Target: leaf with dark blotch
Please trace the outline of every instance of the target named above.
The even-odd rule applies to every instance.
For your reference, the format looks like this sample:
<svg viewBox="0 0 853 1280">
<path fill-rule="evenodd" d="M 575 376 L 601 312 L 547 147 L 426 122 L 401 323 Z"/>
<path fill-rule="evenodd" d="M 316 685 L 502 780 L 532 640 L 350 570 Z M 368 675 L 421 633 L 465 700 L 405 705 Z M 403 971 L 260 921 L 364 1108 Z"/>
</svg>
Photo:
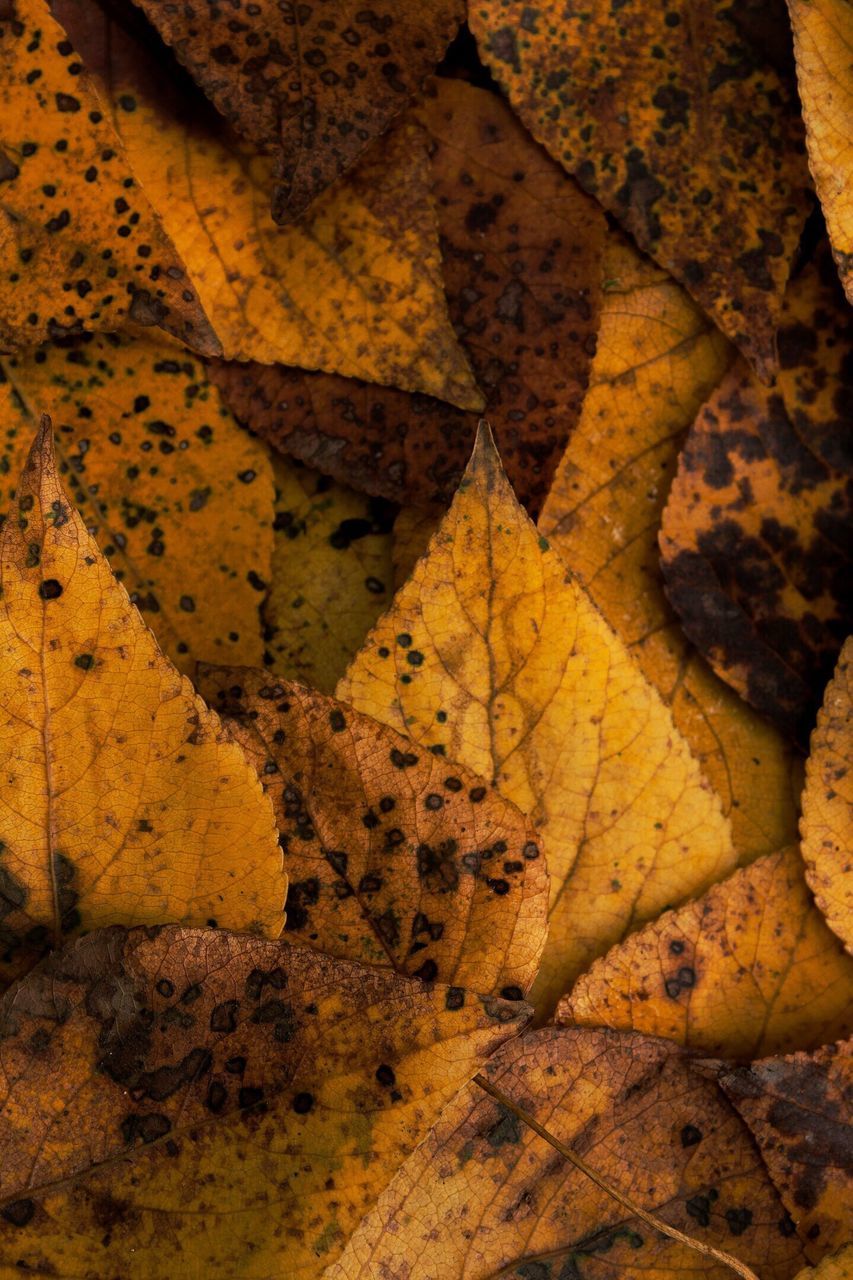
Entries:
<svg viewBox="0 0 853 1280">
<path fill-rule="evenodd" d="M 57 955 L 8 994 L 0 1012 L 3 1064 L 0 1122 L 0 1263 L 37 1275 L 121 1275 L 122 1280 L 172 1280 L 176 1276 L 317 1276 L 318 1259 L 333 1260 L 356 1223 L 450 1098 L 491 1051 L 525 1023 L 525 1006 L 432 987 L 279 943 L 229 932 L 171 928 L 99 931 Z"/>
</svg>

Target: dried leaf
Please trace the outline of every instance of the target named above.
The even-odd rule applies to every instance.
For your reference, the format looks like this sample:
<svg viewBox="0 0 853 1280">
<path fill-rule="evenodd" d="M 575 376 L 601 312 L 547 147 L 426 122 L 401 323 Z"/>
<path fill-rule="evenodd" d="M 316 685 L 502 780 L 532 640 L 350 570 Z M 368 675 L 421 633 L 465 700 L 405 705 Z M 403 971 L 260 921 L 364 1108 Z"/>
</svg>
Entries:
<svg viewBox="0 0 853 1280">
<path fill-rule="evenodd" d="M 0 750 L 4 763 L 0 796 L 0 912 L 3 950 L 0 977 L 8 979 L 25 972 L 48 947 L 77 932 L 111 923 L 136 924 L 174 920 L 276 934 L 282 924 L 285 886 L 270 804 L 239 748 L 227 739 L 218 721 L 162 654 L 67 498 L 56 473 L 49 420 L 44 420 L 18 487 L 17 500 L 0 533 L 0 645 L 4 674 L 0 689 Z"/>
<path fill-rule="evenodd" d="M 14 10 L 0 13 L 0 350 L 6 350 L 72 334 L 137 325 L 158 325 L 205 355 L 221 355 L 221 348 L 186 277 L 185 267 L 138 183 L 119 139 L 105 115 L 95 89 L 63 31 L 51 17 L 45 0 L 15 0 Z"/>
<path fill-rule="evenodd" d="M 464 17 L 464 0 L 410 0 L 406 4 L 381 3 L 365 9 L 359 0 L 329 5 L 321 3 L 282 7 L 278 0 L 237 6 L 241 16 L 235 19 L 233 7 L 217 9 L 204 2 L 165 4 L 160 0 L 138 0 L 148 16 L 231 124 L 263 150 L 278 153 L 272 213 L 279 223 L 297 219 L 314 199 L 357 162 L 369 145 L 394 122 L 441 59 Z"/>
<path fill-rule="evenodd" d="M 754 364 L 762 378 L 772 374 L 776 365 L 774 336 L 787 277 L 809 207 L 801 124 L 785 85 L 729 20 L 729 0 L 678 0 L 665 6 L 631 1 L 590 11 L 584 4 L 552 0 L 532 8 L 523 0 L 479 0 L 470 7 L 470 21 L 484 56 L 529 130 L 626 228 L 644 250 L 676 277 Z"/>
<path fill-rule="evenodd" d="M 787 0 L 793 31 L 798 83 L 805 124 L 809 164 L 824 213 L 838 269 L 848 300 L 853 301 L 853 158 L 850 140 L 850 122 L 853 117 L 853 8 L 849 0 Z"/>
<path fill-rule="evenodd" d="M 805 885 L 797 849 L 766 856 L 712 889 L 703 897 L 663 916 L 595 962 L 558 1006 L 557 1021 L 568 1025 L 603 1026 L 661 1036 L 697 1051 L 742 1060 L 766 1054 L 812 1048 L 853 1032 L 853 962 L 826 926 Z"/>
<path fill-rule="evenodd" d="M 533 828 L 515 808 L 467 770 L 413 747 L 412 741 L 340 703 L 293 684 L 274 682 L 262 672 L 215 669 L 204 673 L 204 687 L 265 783 L 273 800 L 290 884 L 287 928 L 296 940 L 332 955 L 398 971 L 411 976 L 520 1000 L 534 981 L 547 930 L 548 877 Z"/>
<path fill-rule="evenodd" d="M 835 1254 L 822 1260 L 816 1268 L 807 1268 L 798 1274 L 795 1280 L 853 1280 L 853 1244 L 845 1246 Z"/>
<path fill-rule="evenodd" d="M 269 593 L 263 605 L 266 647 L 264 658 L 271 671 L 281 677 L 298 679 L 324 693 L 331 693 L 370 629 L 389 602 L 393 585 L 392 548 L 393 507 L 381 499 L 369 498 L 337 482 L 274 454 L 275 498 L 275 537 Z M 260 665 L 259 655 L 243 665 Z"/>
<path fill-rule="evenodd" d="M 670 709 L 673 719 L 721 800 L 741 863 L 798 841 L 799 759 L 784 739 L 717 678 L 687 641 L 663 591 L 657 540 L 661 516 L 686 430 L 725 371 L 731 350 L 678 285 L 619 237 L 608 242 L 601 330 L 583 410 L 539 519 L 539 528 L 583 582 L 592 599 Z"/>
<path fill-rule="evenodd" d="M 853 1097 L 853 1059 L 850 1041 L 822 1048 L 810 1056 L 800 1053 L 784 1058 L 770 1058 L 739 1069 L 721 1072 L 721 1085 L 750 1128 L 777 1190 L 796 1225 L 808 1259 L 814 1263 L 850 1240 L 849 1212 L 853 1190 L 853 1125 L 850 1120 Z"/>
<path fill-rule="evenodd" d="M 365 378 L 431 394 L 476 411 L 483 402 L 451 327 L 443 293 L 435 211 L 429 193 L 429 167 L 425 135 L 412 123 L 396 131 L 342 183 L 329 191 L 299 226 L 277 228 L 268 211 L 272 161 L 195 116 L 191 102 L 162 94 L 162 69 L 121 25 L 88 0 L 53 0 L 70 28 L 139 177 L 181 253 L 227 357 L 294 364 Z"/>
<path fill-rule="evenodd" d="M 804 737 L 812 725 L 816 686 L 822 689 L 853 621 L 848 589 L 853 463 L 846 406 L 853 380 L 853 362 L 849 361 L 850 314 L 833 278 L 829 286 L 816 265 L 806 268 L 790 289 L 779 345 L 783 372 L 778 390 L 763 387 L 739 361 L 701 412 L 689 435 L 663 517 L 661 544 L 667 592 L 690 639 L 708 659 L 716 672 L 762 713 L 788 732 Z M 821 359 L 822 346 L 833 351 L 829 362 Z"/>
<path fill-rule="evenodd" d="M 525 1022 L 525 1007 L 475 997 L 449 1002 L 448 991 L 331 959 L 303 949 L 227 933 L 170 927 L 159 930 L 104 930 L 54 957 L 7 996 L 2 1012 L 4 1059 L 0 1187 L 0 1258 L 6 1267 L 43 1275 L 121 1275 L 122 1280 L 171 1280 L 175 1275 L 221 1277 L 317 1276 L 319 1262 L 333 1260 L 353 1227 L 450 1098 L 484 1057 Z"/>
<path fill-rule="evenodd" d="M 517 505 L 486 428 L 482 433 L 454 503 L 412 576 L 370 636 L 339 687 L 338 696 L 443 755 L 468 765 L 528 814 L 541 835 L 551 877 L 550 935 L 534 994 L 546 1010 L 596 956 L 665 907 L 696 894 L 731 870 L 735 861 L 729 826 L 667 711 L 577 583 Z"/>
<path fill-rule="evenodd" d="M 853 951 L 853 799 L 849 773 L 853 751 L 851 739 L 851 682 L 850 663 L 853 656 L 853 638 L 847 638 L 834 677 L 828 686 L 812 739 L 803 800 L 803 835 L 802 852 L 806 865 L 806 878 L 828 923 L 849 951 Z"/>
<path fill-rule="evenodd" d="M 509 1107 L 494 1102 L 472 1082 L 449 1105 L 420 1149 L 405 1163 L 353 1237 L 340 1260 L 325 1273 L 325 1280 L 472 1280 L 483 1276 L 530 1280 L 642 1276 L 648 1280 L 731 1275 L 716 1262 L 656 1233 L 598 1188 L 523 1123 Z M 570 1031 L 548 1028 L 505 1046 L 487 1065 L 483 1074 L 510 1102 L 517 1103 L 632 1200 L 703 1243 L 715 1245 L 759 1270 L 762 1280 L 789 1280 L 803 1264 L 803 1256 L 790 1222 L 743 1125 L 712 1082 L 691 1069 L 688 1059 L 663 1042 L 599 1031 Z"/>
<path fill-rule="evenodd" d="M 259 603 L 270 576 L 272 553 L 273 489 L 271 465 L 265 448 L 237 427 L 199 361 L 155 338 L 131 339 L 112 335 L 61 347 L 49 346 L 0 360 L 0 462 L 11 498 L 42 409 L 49 409 L 56 425 L 58 465 L 89 530 L 99 541 L 115 575 L 154 630 L 160 645 L 179 669 L 192 677 L 197 660 L 259 664 L 263 653 Z"/>
<path fill-rule="evenodd" d="M 431 134 L 433 189 L 436 198 L 450 316 L 482 388 L 507 470 L 523 503 L 538 511 L 563 446 L 580 411 L 598 324 L 600 261 L 605 225 L 601 211 L 528 136 L 497 96 L 457 81 L 438 80 L 417 113 Z M 477 418 L 441 403 L 346 379 L 252 366 L 226 366 L 214 373 L 234 413 L 278 448 L 339 479 L 394 500 L 425 502 L 449 500 L 464 470 L 475 435 Z"/>
</svg>

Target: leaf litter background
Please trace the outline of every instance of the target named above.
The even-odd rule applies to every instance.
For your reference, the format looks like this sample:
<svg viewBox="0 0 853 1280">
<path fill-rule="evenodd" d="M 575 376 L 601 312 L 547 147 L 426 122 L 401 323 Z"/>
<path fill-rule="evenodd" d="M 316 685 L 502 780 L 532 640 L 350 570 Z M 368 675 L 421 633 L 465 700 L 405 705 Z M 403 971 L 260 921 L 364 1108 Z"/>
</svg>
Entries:
<svg viewBox="0 0 853 1280">
<path fill-rule="evenodd" d="M 0 962 L 3 966 L 0 1273 L 12 1276 L 592 1280 L 612 1276 L 853 1276 L 851 1070 L 853 1001 L 849 658 L 853 10 L 848 0 L 522 5 L 511 0 L 386 5 L 0 0 L 0 470 L 6 516 L 0 539 Z"/>
</svg>

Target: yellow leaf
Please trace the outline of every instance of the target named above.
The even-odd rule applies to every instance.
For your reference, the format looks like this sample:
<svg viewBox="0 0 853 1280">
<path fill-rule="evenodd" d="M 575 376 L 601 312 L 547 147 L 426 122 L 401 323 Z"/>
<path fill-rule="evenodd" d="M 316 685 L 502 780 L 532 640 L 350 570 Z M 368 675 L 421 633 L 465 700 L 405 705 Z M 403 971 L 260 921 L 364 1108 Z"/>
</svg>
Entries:
<svg viewBox="0 0 853 1280">
<path fill-rule="evenodd" d="M 811 741 L 811 751 L 806 772 L 806 787 L 803 795 L 802 852 L 806 865 L 806 878 L 830 927 L 844 943 L 848 951 L 853 951 L 853 782 L 851 775 L 853 748 L 851 724 L 851 660 L 853 656 L 853 638 L 847 638 L 834 677 L 828 686 Z"/>
<path fill-rule="evenodd" d="M 848 0 L 787 0 L 793 30 L 797 77 L 805 124 L 809 164 L 824 214 L 838 269 L 848 300 L 853 302 L 853 141 L 850 136 L 853 117 L 853 4 Z"/>
<path fill-rule="evenodd" d="M 539 528 L 582 581 L 598 608 L 629 649 L 646 678 L 656 687 L 716 792 L 731 823 L 735 847 L 741 863 L 796 842 L 800 775 L 798 758 L 782 737 L 717 678 L 687 641 L 662 589 L 657 534 L 684 434 L 725 370 L 732 351 L 678 285 L 621 239 L 611 239 L 608 246 L 601 327 L 586 400 L 539 521 Z"/>
<path fill-rule="evenodd" d="M 596 961 L 557 1008 L 556 1021 L 570 1025 L 605 1026 L 663 1037 L 700 1052 L 743 1060 L 765 1054 L 812 1048 L 853 1031 L 853 962 L 827 928 L 805 885 L 798 851 L 794 848 L 764 857 L 708 891 L 705 896 L 663 916 Z"/>
<path fill-rule="evenodd" d="M 339 697 L 488 779 L 530 817 L 542 837 L 551 878 L 550 934 L 534 995 L 547 1010 L 593 958 L 665 907 L 695 895 L 731 870 L 735 859 L 727 820 L 661 702 L 576 581 L 519 506 L 507 482 L 487 429 L 483 429 L 454 503 L 415 570 L 365 644 L 338 689 Z"/>
<path fill-rule="evenodd" d="M 287 934 L 325 953 L 418 977 L 520 1001 L 535 979 L 547 931 L 548 877 L 534 829 L 517 809 L 473 774 L 426 751 L 414 751 L 408 738 L 334 700 L 256 671 L 215 668 L 202 670 L 203 688 L 262 779 L 272 799 L 289 879 Z"/>
<path fill-rule="evenodd" d="M 44 0 L 18 0 L 0 9 L 0 351 L 88 330 L 111 330 L 132 325 L 159 325 L 205 355 L 221 355 L 221 348 L 193 291 L 189 289 L 184 265 L 135 179 L 128 157 L 111 124 L 104 117 L 97 93 L 60 26 L 53 19 Z"/>
<path fill-rule="evenodd" d="M 317 201 L 299 225 L 278 227 L 269 212 L 274 160 L 192 118 L 192 111 L 180 99 L 170 107 L 158 68 L 117 24 L 83 0 L 64 0 L 70 31 L 88 68 L 97 75 L 104 103 L 140 180 L 185 259 L 191 277 L 227 357 L 319 369 L 424 392 L 476 411 L 483 402 L 449 319 L 442 281 L 436 214 L 432 202 L 425 132 L 411 123 L 389 135 L 354 171 Z"/>
<path fill-rule="evenodd" d="M 45 948 L 78 931 L 110 923 L 217 922 L 224 927 L 276 934 L 283 924 L 282 906 L 286 887 L 270 804 L 240 749 L 226 738 L 217 718 L 163 656 L 68 499 L 56 474 L 49 421 L 44 419 L 0 537 L 0 650 L 3 674 L 0 686 L 0 752 L 5 763 L 0 786 L 0 827 L 4 952 L 0 974 L 8 980 L 29 968 Z"/>
<path fill-rule="evenodd" d="M 805 1268 L 794 1280 L 853 1280 L 853 1244 L 847 1244 L 836 1253 L 822 1260 L 816 1268 Z"/>
<path fill-rule="evenodd" d="M 97 538 L 115 574 L 151 626 L 165 652 L 183 673 L 193 676 L 197 661 L 259 664 L 263 653 L 259 604 L 271 574 L 273 493 L 271 464 L 265 448 L 237 426 L 208 379 L 203 363 L 153 337 L 133 339 L 111 335 L 68 347 L 49 346 L 0 360 L 0 431 L 0 462 L 11 498 L 41 412 L 49 411 L 56 425 L 56 447 L 60 470 L 91 533 Z"/>
<path fill-rule="evenodd" d="M 275 674 L 296 679 L 329 694 L 389 600 L 393 586 L 392 547 L 393 506 L 381 499 L 371 498 L 274 453 L 272 457 L 275 486 L 275 535 L 269 593 L 263 605 L 267 661 Z M 242 664 L 259 665 L 261 655 Z"/>
<path fill-rule="evenodd" d="M 526 1006 L 471 995 L 449 1000 L 449 991 L 285 945 L 221 931 L 169 927 L 158 930 L 102 930 L 61 952 L 9 994 L 0 1014 L 4 1052 L 0 1099 L 0 1264 L 5 1274 L 117 1277 L 128 1280 L 313 1278 L 336 1257 L 357 1222 L 455 1093 L 493 1050 L 525 1024 Z"/>
</svg>

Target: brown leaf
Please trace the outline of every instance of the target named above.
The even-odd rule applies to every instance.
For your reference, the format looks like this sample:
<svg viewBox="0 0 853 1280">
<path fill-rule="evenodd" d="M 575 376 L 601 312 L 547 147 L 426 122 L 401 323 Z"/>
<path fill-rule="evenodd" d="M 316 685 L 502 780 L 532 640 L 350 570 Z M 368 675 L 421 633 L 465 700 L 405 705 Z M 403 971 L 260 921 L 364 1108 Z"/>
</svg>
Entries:
<svg viewBox="0 0 853 1280">
<path fill-rule="evenodd" d="M 417 113 L 433 138 L 432 166 L 450 314 L 483 391 L 507 469 L 525 504 L 538 511 L 572 426 L 579 414 L 597 333 L 600 266 L 605 224 L 601 212 L 527 135 L 497 96 L 457 81 L 438 80 Z M 449 500 L 467 462 L 479 418 L 438 401 L 350 379 L 251 364 L 212 366 L 212 373 L 234 413 L 276 447 L 345 482 L 395 500 L 423 502 Z"/>
<path fill-rule="evenodd" d="M 801 1053 L 785 1058 L 769 1058 L 735 1070 L 722 1072 L 719 1080 L 750 1128 L 772 1178 L 796 1226 L 809 1261 L 816 1262 L 849 1240 L 851 1198 L 853 1194 L 853 1126 L 850 1109 L 853 1102 L 853 1057 L 850 1041 L 824 1047 L 810 1056 Z"/>
<path fill-rule="evenodd" d="M 547 930 L 548 877 L 534 831 L 517 809 L 465 768 L 451 764 L 350 707 L 290 683 L 274 681 L 263 672 L 214 668 L 203 671 L 203 687 L 265 782 L 276 812 L 290 885 L 286 928 L 294 940 L 332 955 L 395 969 L 399 973 L 520 1000 L 534 981 Z"/>
</svg>

